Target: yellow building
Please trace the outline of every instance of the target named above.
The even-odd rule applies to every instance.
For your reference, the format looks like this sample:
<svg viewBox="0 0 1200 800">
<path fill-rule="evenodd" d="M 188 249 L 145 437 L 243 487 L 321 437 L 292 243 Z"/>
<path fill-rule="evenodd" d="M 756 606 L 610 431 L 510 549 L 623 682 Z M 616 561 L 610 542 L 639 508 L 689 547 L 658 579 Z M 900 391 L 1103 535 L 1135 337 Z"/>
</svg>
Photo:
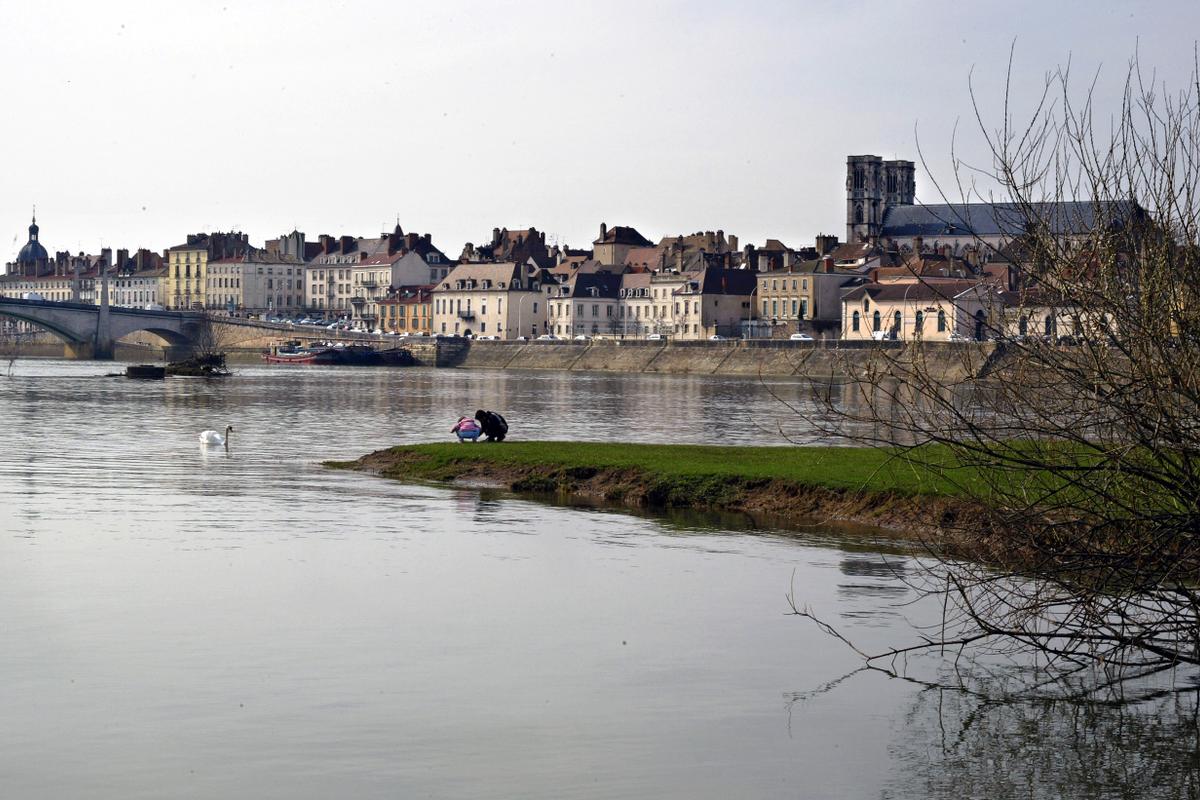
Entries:
<svg viewBox="0 0 1200 800">
<path fill-rule="evenodd" d="M 426 286 L 400 287 L 391 297 L 378 301 L 379 311 L 379 325 L 386 332 L 415 335 L 422 334 L 428 335 L 431 331 L 432 319 L 432 287 Z"/>
<path fill-rule="evenodd" d="M 185 243 L 168 249 L 167 274 L 162 304 L 170 309 L 202 309 L 223 307 L 214 300 L 210 302 L 208 290 L 208 265 L 210 261 L 242 256 L 251 250 L 247 234 L 235 232 L 224 233 L 215 232 L 188 235 Z"/>
<path fill-rule="evenodd" d="M 206 298 L 205 287 L 207 275 L 208 255 L 207 243 L 191 242 L 191 236 L 188 243 L 171 248 L 168 252 L 166 291 L 163 304 L 170 309 L 186 310 L 196 308 L 204 308 Z"/>
</svg>

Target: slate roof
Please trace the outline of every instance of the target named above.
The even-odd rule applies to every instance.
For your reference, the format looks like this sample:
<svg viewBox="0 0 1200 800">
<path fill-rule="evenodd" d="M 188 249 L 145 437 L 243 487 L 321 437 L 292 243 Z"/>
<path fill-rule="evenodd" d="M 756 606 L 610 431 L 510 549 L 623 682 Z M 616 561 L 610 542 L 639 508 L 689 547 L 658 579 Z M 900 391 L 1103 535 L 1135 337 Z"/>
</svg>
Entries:
<svg viewBox="0 0 1200 800">
<path fill-rule="evenodd" d="M 865 295 L 878 302 L 911 301 L 929 301 L 943 299 L 952 299 L 974 288 L 984 288 L 986 284 L 977 280 L 925 280 L 918 281 L 887 283 L 882 284 L 876 283 L 863 285 L 843 295 L 843 301 L 860 301 Z"/>
<path fill-rule="evenodd" d="M 707 295 L 715 294 L 747 296 L 753 294 L 757 287 L 757 281 L 760 273 L 751 270 L 737 269 L 729 269 L 717 267 L 709 267 L 687 276 L 697 284 L 698 291 Z"/>
<path fill-rule="evenodd" d="M 885 237 L 992 236 L 1016 237 L 1026 232 L 1026 212 L 1013 203 L 961 203 L 953 204 L 895 206 L 888 208 L 883 221 L 881 235 Z M 1107 225 L 1128 218 L 1133 210 L 1132 203 L 1071 201 L 1036 203 L 1029 208 L 1029 217 L 1045 223 L 1052 234 L 1061 235 L 1085 234 L 1103 224 Z"/>
<path fill-rule="evenodd" d="M 605 236 L 594 241 L 594 245 L 610 243 L 621 244 L 627 244 L 639 247 L 650 246 L 651 242 L 641 235 L 635 228 L 628 226 L 614 226 L 606 231 Z"/>
<path fill-rule="evenodd" d="M 622 285 L 622 276 L 607 272 L 579 272 L 568 286 L 569 292 L 567 296 L 579 298 L 595 297 L 605 299 L 617 299 Z M 596 289 L 596 295 L 592 294 L 592 289 Z"/>
</svg>

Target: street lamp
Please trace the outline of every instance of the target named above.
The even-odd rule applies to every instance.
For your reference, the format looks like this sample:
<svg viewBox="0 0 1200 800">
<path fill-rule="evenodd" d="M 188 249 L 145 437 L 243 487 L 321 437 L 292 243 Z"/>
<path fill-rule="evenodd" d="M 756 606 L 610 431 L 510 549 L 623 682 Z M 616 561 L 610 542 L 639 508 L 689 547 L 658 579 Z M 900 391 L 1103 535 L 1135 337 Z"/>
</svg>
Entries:
<svg viewBox="0 0 1200 800">
<path fill-rule="evenodd" d="M 522 330 L 522 324 L 521 320 L 522 314 L 522 307 L 524 300 L 531 296 L 538 296 L 541 292 L 531 292 L 525 295 L 524 290 L 520 290 L 523 292 L 518 298 L 516 303 L 518 312 L 517 326 L 517 332 L 518 336 L 523 335 Z"/>
</svg>

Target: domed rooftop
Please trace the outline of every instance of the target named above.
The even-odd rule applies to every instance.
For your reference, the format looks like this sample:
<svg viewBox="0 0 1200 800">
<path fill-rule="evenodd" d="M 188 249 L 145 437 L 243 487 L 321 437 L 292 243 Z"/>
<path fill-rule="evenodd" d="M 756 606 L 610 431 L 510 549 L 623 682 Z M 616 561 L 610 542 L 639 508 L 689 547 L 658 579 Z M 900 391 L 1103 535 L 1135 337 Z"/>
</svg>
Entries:
<svg viewBox="0 0 1200 800">
<path fill-rule="evenodd" d="M 15 262 L 19 265 L 44 263 L 49 260 L 48 253 L 38 240 L 39 228 L 36 223 L 36 217 L 34 217 L 32 223 L 29 227 L 29 240 L 20 251 Z"/>
</svg>

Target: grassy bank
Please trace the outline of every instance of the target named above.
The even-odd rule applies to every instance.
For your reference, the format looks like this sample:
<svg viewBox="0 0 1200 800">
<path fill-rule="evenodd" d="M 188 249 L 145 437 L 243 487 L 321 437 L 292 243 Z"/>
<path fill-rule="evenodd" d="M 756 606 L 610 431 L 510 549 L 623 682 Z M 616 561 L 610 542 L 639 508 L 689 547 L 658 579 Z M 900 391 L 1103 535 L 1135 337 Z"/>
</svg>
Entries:
<svg viewBox="0 0 1200 800">
<path fill-rule="evenodd" d="M 369 472 L 393 479 L 413 481 L 478 481 L 524 493 L 576 496 L 636 507 L 695 508 L 768 514 L 784 521 L 811 524 L 815 520 L 852 522 L 925 535 L 939 526 L 937 521 L 970 512 L 967 492 L 973 488 L 971 471 L 955 470 L 946 451 L 924 450 L 919 465 L 892 450 L 875 448 L 809 447 L 738 447 L 569 442 L 508 442 L 501 444 L 433 444 L 393 447 L 350 462 L 327 462 L 328 467 Z"/>
</svg>

